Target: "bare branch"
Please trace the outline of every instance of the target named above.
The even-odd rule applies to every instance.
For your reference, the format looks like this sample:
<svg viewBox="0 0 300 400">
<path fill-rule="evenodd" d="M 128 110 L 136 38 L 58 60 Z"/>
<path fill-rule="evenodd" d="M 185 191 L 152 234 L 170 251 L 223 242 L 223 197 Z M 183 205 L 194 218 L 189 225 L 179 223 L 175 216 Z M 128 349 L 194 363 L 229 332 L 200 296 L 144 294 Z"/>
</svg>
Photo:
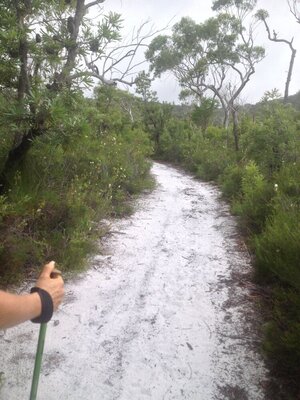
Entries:
<svg viewBox="0 0 300 400">
<path fill-rule="evenodd" d="M 96 5 L 98 5 L 104 2 L 106 0 L 94 0 L 96 1 L 92 1 L 92 2 L 85 5 L 85 9 L 88 9 Z"/>
<path fill-rule="evenodd" d="M 135 82 L 134 80 L 128 81 L 120 78 L 108 79 L 107 79 L 102 75 L 95 72 L 89 71 L 82 71 L 77 73 L 70 76 L 70 80 L 75 80 L 80 78 L 84 78 L 88 77 L 95 78 L 99 80 L 104 84 L 106 85 L 113 86 L 118 82 L 122 83 L 129 86 L 132 86 Z"/>
<path fill-rule="evenodd" d="M 288 72 L 287 78 L 285 86 L 284 101 L 286 102 L 288 98 L 289 91 L 289 87 L 292 75 L 296 54 L 296 50 L 293 46 L 293 38 L 289 41 L 285 39 L 279 38 L 278 35 L 275 30 L 273 30 L 273 34 L 271 34 L 269 26 L 266 20 L 266 18 L 262 13 L 260 18 L 263 22 L 265 26 L 268 36 L 269 40 L 274 42 L 283 43 L 288 45 L 291 51 L 291 55 Z M 293 0 L 294 6 L 295 7 L 297 6 Z M 290 2 L 288 2 L 289 4 L 290 6 Z"/>
</svg>

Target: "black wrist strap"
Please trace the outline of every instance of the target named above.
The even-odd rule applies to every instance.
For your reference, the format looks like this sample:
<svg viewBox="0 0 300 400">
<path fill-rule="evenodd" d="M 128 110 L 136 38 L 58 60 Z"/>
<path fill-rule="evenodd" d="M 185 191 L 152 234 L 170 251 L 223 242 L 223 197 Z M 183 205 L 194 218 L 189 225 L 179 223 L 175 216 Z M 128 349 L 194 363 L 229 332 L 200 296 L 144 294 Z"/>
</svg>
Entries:
<svg viewBox="0 0 300 400">
<path fill-rule="evenodd" d="M 49 293 L 43 289 L 42 289 L 38 287 L 33 287 L 30 292 L 33 293 L 37 292 L 39 294 L 41 301 L 42 308 L 40 309 L 42 310 L 40 316 L 35 318 L 31 320 L 33 323 L 46 323 L 50 320 L 51 320 L 53 313 L 53 302 L 51 297 Z"/>
</svg>

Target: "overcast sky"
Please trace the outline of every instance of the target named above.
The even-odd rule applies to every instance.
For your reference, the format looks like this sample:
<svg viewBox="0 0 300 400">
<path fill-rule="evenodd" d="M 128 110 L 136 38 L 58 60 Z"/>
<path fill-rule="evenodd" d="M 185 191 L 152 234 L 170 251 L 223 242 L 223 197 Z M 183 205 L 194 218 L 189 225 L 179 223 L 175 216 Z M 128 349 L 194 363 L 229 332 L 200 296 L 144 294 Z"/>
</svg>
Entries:
<svg viewBox="0 0 300 400">
<path fill-rule="evenodd" d="M 124 26 L 123 30 L 124 34 L 136 27 L 146 20 L 150 19 L 157 29 L 165 27 L 173 17 L 171 25 L 177 22 L 184 16 L 189 16 L 197 22 L 203 22 L 208 18 L 216 14 L 211 10 L 212 0 L 106 0 L 103 4 L 104 12 L 113 11 L 120 13 L 124 19 Z M 256 73 L 251 79 L 242 95 L 243 103 L 259 101 L 266 90 L 270 90 L 277 87 L 283 95 L 290 55 L 290 51 L 287 45 L 271 42 L 267 38 L 265 28 L 262 26 L 256 30 L 256 44 L 264 46 L 266 50 L 266 57 L 261 63 L 256 66 Z M 294 72 L 290 88 L 290 94 L 296 93 L 300 88 L 300 24 L 296 23 L 295 19 L 290 12 L 286 0 L 258 0 L 258 8 L 266 9 L 270 13 L 269 23 L 270 28 L 276 30 L 278 36 L 289 40 L 294 36 L 294 44 L 298 51 L 295 62 Z M 158 92 L 159 100 L 178 103 L 178 96 L 179 90 L 175 80 L 170 74 L 163 76 L 161 80 L 154 83 L 154 89 Z"/>
</svg>

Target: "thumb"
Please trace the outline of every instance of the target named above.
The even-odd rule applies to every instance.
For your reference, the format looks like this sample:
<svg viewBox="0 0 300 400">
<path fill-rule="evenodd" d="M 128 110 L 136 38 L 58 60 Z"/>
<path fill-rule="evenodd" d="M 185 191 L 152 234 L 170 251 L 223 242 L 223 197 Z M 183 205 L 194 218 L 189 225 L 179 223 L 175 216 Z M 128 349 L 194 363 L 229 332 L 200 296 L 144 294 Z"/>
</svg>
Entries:
<svg viewBox="0 0 300 400">
<path fill-rule="evenodd" d="M 52 273 L 55 268 L 55 263 L 56 262 L 52 261 L 46 264 L 45 264 L 40 275 L 40 277 L 46 278 L 50 278 L 51 273 Z"/>
</svg>

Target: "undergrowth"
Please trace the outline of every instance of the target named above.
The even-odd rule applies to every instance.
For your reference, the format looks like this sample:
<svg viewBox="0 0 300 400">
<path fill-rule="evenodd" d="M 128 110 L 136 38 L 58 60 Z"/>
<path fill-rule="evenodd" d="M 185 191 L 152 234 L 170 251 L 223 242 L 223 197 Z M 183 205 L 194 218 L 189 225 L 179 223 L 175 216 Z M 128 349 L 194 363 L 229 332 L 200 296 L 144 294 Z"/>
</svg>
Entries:
<svg viewBox="0 0 300 400">
<path fill-rule="evenodd" d="M 142 190 L 152 184 L 149 175 L 150 164 L 149 157 L 152 147 L 148 137 L 139 125 L 132 123 L 128 115 L 124 114 L 117 100 L 112 104 L 100 103 L 101 89 L 94 100 L 86 99 L 80 94 L 63 93 L 53 100 L 49 114 L 47 133 L 35 140 L 27 154 L 5 177 L 9 187 L 0 197 L 0 273 L 2 286 L 19 280 L 48 260 L 55 259 L 64 271 L 80 269 L 85 265 L 87 256 L 94 250 L 96 240 L 105 233 L 98 223 L 102 219 L 130 212 L 130 199 Z M 2 123 L 0 133 L 3 137 L 7 134 Z M 120 96 L 117 90 L 111 89 L 115 97 Z"/>
</svg>

